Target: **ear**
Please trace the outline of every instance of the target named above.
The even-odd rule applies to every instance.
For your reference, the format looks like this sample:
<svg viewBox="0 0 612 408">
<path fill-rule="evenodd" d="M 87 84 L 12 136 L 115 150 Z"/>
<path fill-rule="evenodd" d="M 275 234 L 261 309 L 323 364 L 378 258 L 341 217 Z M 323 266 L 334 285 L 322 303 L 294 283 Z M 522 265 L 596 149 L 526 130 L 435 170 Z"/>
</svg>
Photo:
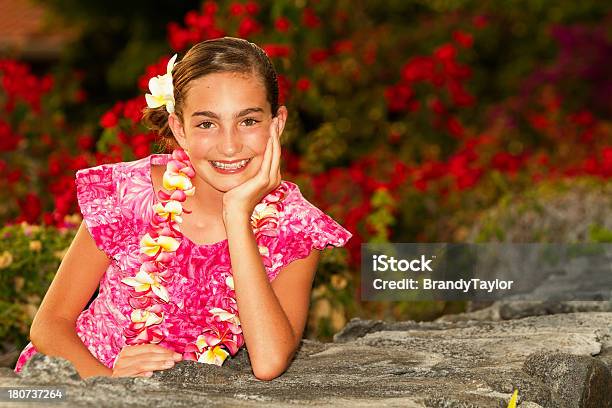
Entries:
<svg viewBox="0 0 612 408">
<path fill-rule="evenodd" d="M 168 123 L 170 127 L 177 142 L 183 150 L 188 150 L 187 141 L 185 134 L 183 125 L 179 117 L 175 113 L 171 113 L 168 118 Z"/>
<path fill-rule="evenodd" d="M 288 111 L 286 107 L 282 104 L 278 109 L 276 118 L 278 123 L 279 129 L 279 137 L 282 136 L 282 132 L 283 132 L 288 115 Z"/>
</svg>

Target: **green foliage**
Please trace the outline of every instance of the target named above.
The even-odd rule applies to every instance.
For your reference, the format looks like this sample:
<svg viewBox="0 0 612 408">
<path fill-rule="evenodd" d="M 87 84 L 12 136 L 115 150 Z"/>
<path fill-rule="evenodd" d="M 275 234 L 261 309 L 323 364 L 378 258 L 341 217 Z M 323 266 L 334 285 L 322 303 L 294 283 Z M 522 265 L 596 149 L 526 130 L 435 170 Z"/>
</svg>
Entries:
<svg viewBox="0 0 612 408">
<path fill-rule="evenodd" d="M 482 212 L 469 234 L 468 241 L 481 242 L 548 242 L 567 243 L 612 242 L 612 224 L 609 215 L 612 205 L 612 183 L 591 178 L 582 178 L 542 183 L 520 192 L 510 193 L 502 197 L 497 204 Z"/>
<path fill-rule="evenodd" d="M 24 347 L 28 340 L 30 326 L 40 303 L 46 292 L 73 237 L 76 230 L 66 229 L 59 230 L 53 227 L 45 227 L 23 223 L 19 225 L 4 226 L 0 231 L 0 291 L 0 337 L 4 342 L 14 344 L 18 347 Z"/>
</svg>

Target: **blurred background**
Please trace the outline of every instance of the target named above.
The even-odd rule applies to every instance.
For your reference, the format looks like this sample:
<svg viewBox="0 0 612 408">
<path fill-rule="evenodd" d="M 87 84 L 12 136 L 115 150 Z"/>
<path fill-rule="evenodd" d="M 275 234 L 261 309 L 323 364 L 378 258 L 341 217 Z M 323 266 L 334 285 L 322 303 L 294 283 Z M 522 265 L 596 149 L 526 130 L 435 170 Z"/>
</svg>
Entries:
<svg viewBox="0 0 612 408">
<path fill-rule="evenodd" d="M 182 1 L 0 0 L 0 244 L 0 365 L 12 366 L 28 339 L 29 325 L 81 220 L 76 200 L 75 171 L 100 164 L 138 159 L 162 151 L 155 136 L 138 123 L 149 78 L 165 73 L 166 63 L 175 52 L 181 57 L 193 43 L 226 35 L 245 38 L 263 47 L 278 70 L 281 102 L 290 110 L 283 143 L 283 178 L 298 184 L 304 196 L 355 234 L 346 248 L 325 251 L 315 282 L 306 337 L 327 341 L 353 317 L 393 320 L 428 320 L 467 308 L 465 302 L 360 302 L 360 244 L 371 242 L 612 242 L 611 192 L 612 162 L 612 9 L 602 1 L 487 0 L 280 1 Z"/>
</svg>

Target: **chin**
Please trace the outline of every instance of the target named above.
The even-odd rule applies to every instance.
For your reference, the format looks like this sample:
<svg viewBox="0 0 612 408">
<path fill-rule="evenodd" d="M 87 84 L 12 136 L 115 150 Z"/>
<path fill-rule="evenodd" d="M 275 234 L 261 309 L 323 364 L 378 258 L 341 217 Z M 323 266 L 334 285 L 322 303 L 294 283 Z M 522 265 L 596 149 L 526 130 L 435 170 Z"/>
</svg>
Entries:
<svg viewBox="0 0 612 408">
<path fill-rule="evenodd" d="M 227 180 L 224 180 L 217 175 L 213 175 L 213 176 L 206 179 L 207 183 L 217 190 L 224 193 L 243 183 L 247 178 L 232 176 L 227 178 Z"/>
</svg>

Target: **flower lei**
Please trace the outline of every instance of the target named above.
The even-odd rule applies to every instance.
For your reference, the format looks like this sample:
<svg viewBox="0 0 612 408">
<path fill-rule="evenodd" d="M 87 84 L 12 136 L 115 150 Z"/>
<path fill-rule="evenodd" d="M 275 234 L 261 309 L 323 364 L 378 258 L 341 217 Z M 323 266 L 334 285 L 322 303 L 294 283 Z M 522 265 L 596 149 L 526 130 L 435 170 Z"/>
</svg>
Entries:
<svg viewBox="0 0 612 408">
<path fill-rule="evenodd" d="M 132 345 L 161 342 L 166 335 L 160 326 L 165 319 L 162 304 L 171 302 L 165 285 L 172 282 L 173 274 L 170 265 L 183 236 L 178 225 L 182 222 L 182 213 L 192 213 L 182 207 L 182 203 L 196 192 L 191 182 L 195 172 L 186 153 L 181 149 L 175 149 L 165 171 L 163 178 L 163 187 L 172 193 L 159 190 L 158 195 L 161 202 L 154 205 L 154 214 L 145 234 L 141 239 L 139 259 L 142 263 L 138 272 L 135 276 L 122 279 L 123 283 L 133 287 L 130 293 L 129 304 L 133 309 L 130 316 L 131 322 L 123 331 L 127 344 Z M 222 365 L 228 355 L 235 355 L 243 343 L 242 333 L 237 308 L 230 305 L 236 305 L 233 278 L 228 276 L 225 282 L 230 289 L 230 304 L 227 310 L 217 307 L 209 309 L 212 319 L 209 324 L 197 338 L 195 342 L 186 345 L 183 354 L 183 359 L 218 365 Z M 251 216 L 251 224 L 257 241 L 262 236 L 278 236 L 279 212 L 283 211 L 283 200 L 288 192 L 286 186 L 282 184 L 256 205 Z M 271 266 L 268 247 L 261 245 L 257 245 L 265 266 Z"/>
</svg>

